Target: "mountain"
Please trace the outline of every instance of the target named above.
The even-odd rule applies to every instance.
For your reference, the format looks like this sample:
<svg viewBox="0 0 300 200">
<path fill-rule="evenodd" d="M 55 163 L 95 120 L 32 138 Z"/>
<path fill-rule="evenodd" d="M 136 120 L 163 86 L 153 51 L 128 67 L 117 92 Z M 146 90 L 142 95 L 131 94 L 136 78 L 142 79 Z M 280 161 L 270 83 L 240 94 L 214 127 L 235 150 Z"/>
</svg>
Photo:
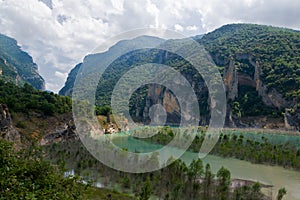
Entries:
<svg viewBox="0 0 300 200">
<path fill-rule="evenodd" d="M 39 74 L 37 65 L 33 61 L 32 57 L 25 52 L 21 50 L 21 48 L 17 45 L 17 41 L 12 38 L 8 37 L 4 35 L 0 34 L 0 79 L 7 81 L 16 83 L 18 85 L 23 85 L 24 83 L 28 83 L 37 89 L 41 90 L 45 89 L 45 82 L 43 78 Z"/>
<path fill-rule="evenodd" d="M 108 59 L 112 56 L 110 55 L 115 55 L 125 50 L 131 51 L 130 50 L 135 48 L 137 45 L 142 44 L 147 46 L 148 45 L 158 45 L 164 42 L 164 40 L 160 38 L 147 36 L 140 36 L 142 37 L 138 37 L 131 40 L 123 40 L 118 42 L 114 45 L 108 49 L 108 51 L 101 53 L 94 54 L 88 55 L 84 58 L 84 64 L 86 65 L 90 65 L 90 67 L 85 67 L 92 71 L 92 70 L 96 70 L 94 69 L 100 66 L 98 64 L 100 64 L 105 60 L 110 60 Z M 82 64 L 83 63 L 79 63 L 71 70 L 69 74 L 66 82 L 64 86 L 59 92 L 60 95 L 72 95 L 72 89 L 74 85 L 78 71 L 79 71 Z M 98 65 L 94 65 L 96 62 L 97 64 Z"/>
<path fill-rule="evenodd" d="M 300 97 L 300 32 L 294 30 L 263 25 L 247 24 L 230 24 L 222 27 L 201 37 L 193 37 L 197 42 L 204 46 L 218 67 L 223 77 L 227 95 L 227 112 L 226 125 L 231 127 L 240 126 L 247 126 L 264 127 L 264 123 L 257 123 L 253 120 L 249 122 L 249 118 L 259 116 L 265 118 L 278 118 L 283 125 L 283 118 L 282 113 L 285 112 L 289 120 L 286 119 L 286 124 L 292 121 L 294 122 L 293 114 L 298 112 Z M 177 55 L 164 51 L 156 49 L 146 49 L 142 50 L 137 50 L 123 55 L 113 62 L 103 74 L 101 81 L 99 83 L 96 95 L 97 100 L 96 104 L 100 106 L 106 105 L 110 105 L 110 96 L 115 85 L 122 76 L 124 74 L 135 65 L 149 63 L 156 63 L 168 65 L 179 71 L 193 86 L 199 102 L 201 113 L 201 124 L 204 125 L 208 124 L 209 118 L 209 107 L 208 92 L 205 83 L 201 77 L 192 67 L 189 63 Z M 130 102 L 130 111 L 137 121 L 149 121 L 149 110 L 152 105 L 159 103 L 163 105 L 170 104 L 169 99 L 174 96 L 171 91 L 159 85 L 150 84 L 137 90 L 133 95 Z M 172 101 L 171 109 L 167 111 L 168 124 L 178 123 L 180 119 L 180 108 L 177 101 Z M 101 65 L 102 57 L 109 54 L 110 50 L 104 53 L 87 56 L 84 61 L 95 67 Z M 169 40 L 157 45 L 164 45 L 180 43 L 182 47 L 188 49 L 188 44 L 185 44 L 185 40 Z M 72 80 L 76 75 L 77 69 L 71 71 L 73 72 L 66 86 L 71 90 L 73 84 Z M 130 45 L 131 41 L 126 41 L 126 45 Z M 69 95 L 71 93 L 64 93 L 62 90 L 61 94 Z M 295 124 L 299 123 L 297 119 Z"/>
</svg>

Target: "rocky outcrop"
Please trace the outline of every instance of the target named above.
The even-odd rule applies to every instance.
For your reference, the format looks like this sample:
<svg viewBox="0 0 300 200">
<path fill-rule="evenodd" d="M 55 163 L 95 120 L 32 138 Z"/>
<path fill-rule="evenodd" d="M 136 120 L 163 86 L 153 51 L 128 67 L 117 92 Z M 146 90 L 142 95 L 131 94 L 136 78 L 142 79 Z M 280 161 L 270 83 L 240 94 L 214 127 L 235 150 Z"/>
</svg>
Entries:
<svg viewBox="0 0 300 200">
<path fill-rule="evenodd" d="M 1 138 L 11 142 L 15 142 L 13 143 L 18 144 L 21 142 L 21 138 L 19 133 L 15 127 L 13 125 L 12 121 L 11 116 L 8 109 L 6 105 L 2 104 L 0 104 L 0 132 Z"/>
<path fill-rule="evenodd" d="M 228 104 L 227 108 L 226 123 L 225 121 L 226 126 L 233 127 L 238 126 L 242 126 L 242 124 L 238 117 L 232 114 L 232 110 L 229 104 L 233 101 L 238 97 L 238 85 L 247 85 L 255 88 L 258 93 L 262 98 L 262 100 L 265 104 L 265 105 L 279 109 L 288 107 L 289 103 L 283 98 L 283 96 L 274 89 L 269 90 L 266 86 L 261 79 L 261 75 L 262 73 L 261 68 L 259 62 L 255 60 L 251 54 L 238 54 L 234 57 L 230 56 L 228 67 L 225 67 L 223 76 L 224 80 L 224 84 L 226 88 Z M 251 75 L 237 72 L 235 65 L 235 59 L 240 62 L 247 61 L 254 69 L 254 73 L 253 78 Z"/>
<path fill-rule="evenodd" d="M 64 128 L 53 133 L 47 135 L 43 137 L 41 141 L 40 142 L 41 145 L 45 145 L 50 144 L 54 142 L 58 142 L 65 141 L 72 139 L 78 139 L 77 133 L 76 131 L 76 127 L 73 121 L 69 121 L 65 126 Z"/>
<path fill-rule="evenodd" d="M 256 89 L 258 93 L 262 98 L 263 101 L 266 105 L 275 107 L 281 109 L 279 108 L 283 108 L 289 106 L 287 101 L 283 98 L 281 94 L 277 92 L 274 88 L 269 91 L 266 85 L 264 85 L 264 84 L 260 77 L 262 73 L 260 65 L 258 61 L 255 64 L 255 71 L 254 78 L 256 85 Z"/>
<path fill-rule="evenodd" d="M 143 111 L 143 118 L 145 123 L 150 123 L 150 118 L 149 114 L 150 112 L 150 108 L 154 105 L 159 104 L 163 106 L 166 112 L 167 116 L 167 120 L 166 124 L 172 125 L 173 124 L 179 124 L 181 119 L 180 106 L 175 96 L 166 88 L 160 85 L 154 84 L 148 86 L 148 92 L 146 100 L 146 104 Z"/>
<path fill-rule="evenodd" d="M 294 108 L 292 109 L 285 109 L 284 122 L 285 120 L 285 126 L 287 130 L 295 130 L 300 131 L 300 108 Z"/>
<path fill-rule="evenodd" d="M 235 66 L 233 57 L 230 57 L 230 59 L 228 67 L 225 67 L 224 71 L 223 80 L 224 78 L 224 83 L 227 93 L 227 99 L 230 100 L 234 100 L 238 95 L 238 79 L 237 72 Z"/>
</svg>

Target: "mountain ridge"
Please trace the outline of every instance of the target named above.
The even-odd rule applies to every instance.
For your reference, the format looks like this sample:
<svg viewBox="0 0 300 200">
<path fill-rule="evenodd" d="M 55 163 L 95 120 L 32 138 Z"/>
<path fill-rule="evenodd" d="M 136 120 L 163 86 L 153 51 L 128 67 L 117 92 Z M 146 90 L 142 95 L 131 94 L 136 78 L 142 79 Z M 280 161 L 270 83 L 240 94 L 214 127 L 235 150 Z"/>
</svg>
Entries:
<svg viewBox="0 0 300 200">
<path fill-rule="evenodd" d="M 25 82 L 40 90 L 45 90 L 45 82 L 41 75 L 39 74 L 38 70 L 38 66 L 34 63 L 32 58 L 29 54 L 22 50 L 20 46 L 18 46 L 17 41 L 14 39 L 0 33 L 0 78 L 6 81 L 13 82 L 19 85 L 24 85 Z"/>
<path fill-rule="evenodd" d="M 238 126 L 243 124 L 239 122 L 242 115 L 246 117 L 250 116 L 263 115 L 271 117 L 279 117 L 283 119 L 281 115 L 285 109 L 291 109 L 295 111 L 300 99 L 300 92 L 299 88 L 300 82 L 300 56 L 296 56 L 300 54 L 300 32 L 291 29 L 281 28 L 263 25 L 249 24 L 229 24 L 221 27 L 200 37 L 195 36 L 196 41 L 203 45 L 219 68 L 225 82 L 230 78 L 227 82 L 227 95 L 230 94 L 227 100 L 227 118 L 229 119 L 231 126 Z M 137 61 L 138 59 L 139 64 L 155 62 L 161 64 L 169 64 L 176 69 L 185 75 L 192 85 L 203 85 L 203 81 L 191 70 L 189 64 L 174 55 L 161 51 L 153 51 L 145 52 L 137 51 L 133 53 L 125 55 L 121 58 L 112 64 L 110 70 L 112 74 L 123 74 L 125 69 L 131 69 L 125 58 Z M 153 103 L 160 103 L 164 102 L 165 97 L 170 96 L 170 91 L 164 89 L 159 86 L 150 86 L 147 91 L 154 91 L 152 87 L 156 87 L 160 98 L 155 97 L 151 94 L 144 91 L 148 89 L 141 89 L 144 96 L 138 95 L 145 102 L 138 102 L 138 99 L 131 102 L 135 115 L 145 119 L 145 113 Z M 108 70 L 103 84 L 100 82 L 96 95 L 99 98 L 98 105 L 107 105 L 109 98 L 103 97 L 111 92 L 107 84 L 113 84 L 119 76 L 110 76 Z M 199 100 L 200 107 L 206 112 L 209 104 L 207 91 L 198 87 L 198 95 L 202 96 Z M 207 124 L 209 114 L 203 118 L 203 125 Z M 177 115 L 174 109 L 173 119 L 178 119 Z M 166 42 L 174 42 L 171 40 L 166 40 Z M 173 107 L 179 107 L 174 104 Z"/>
</svg>

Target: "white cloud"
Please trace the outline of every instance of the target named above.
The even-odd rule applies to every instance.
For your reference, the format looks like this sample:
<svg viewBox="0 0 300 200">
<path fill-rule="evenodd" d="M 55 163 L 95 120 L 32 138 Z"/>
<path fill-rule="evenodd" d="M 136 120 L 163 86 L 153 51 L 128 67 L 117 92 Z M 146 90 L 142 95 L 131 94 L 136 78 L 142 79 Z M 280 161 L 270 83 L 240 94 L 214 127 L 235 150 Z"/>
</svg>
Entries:
<svg viewBox="0 0 300 200">
<path fill-rule="evenodd" d="M 187 25 L 186 30 L 190 31 L 194 31 L 198 30 L 198 27 L 194 25 L 192 26 L 188 26 Z"/>
<path fill-rule="evenodd" d="M 63 73 L 58 71 L 55 71 L 55 76 L 59 78 L 64 79 L 67 75 L 67 73 Z"/>
<path fill-rule="evenodd" d="M 34 60 L 39 66 L 40 72 L 47 82 L 47 89 L 58 91 L 63 85 L 68 71 L 83 59 L 83 57 L 99 44 L 104 41 L 109 37 L 122 32 L 137 28 L 148 27 L 156 27 L 173 29 L 189 36 L 203 33 L 214 29 L 226 23 L 243 22 L 261 23 L 300 29 L 300 13 L 298 9 L 300 6 L 300 1 L 296 0 L 288 0 L 284 1 L 274 0 L 232 0 L 228 1 L 218 0 L 212 0 L 208 1 L 200 0 L 196 1 L 184 0 L 141 0 L 137 1 L 111 0 L 27 0 L 26 3 L 22 0 L 0 0 L 0 32 L 17 39 L 22 48 L 27 51 L 33 56 Z"/>
<path fill-rule="evenodd" d="M 175 24 L 174 27 L 175 31 L 177 31 L 182 32 L 184 29 L 184 27 L 178 24 Z"/>
</svg>

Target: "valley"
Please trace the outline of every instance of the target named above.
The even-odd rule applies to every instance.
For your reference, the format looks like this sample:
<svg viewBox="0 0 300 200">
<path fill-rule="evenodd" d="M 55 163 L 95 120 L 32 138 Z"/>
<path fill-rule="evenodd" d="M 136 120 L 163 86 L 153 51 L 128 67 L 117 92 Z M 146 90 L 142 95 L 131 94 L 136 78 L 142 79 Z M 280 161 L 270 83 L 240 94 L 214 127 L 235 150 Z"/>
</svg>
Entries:
<svg viewBox="0 0 300 200">
<path fill-rule="evenodd" d="M 17 41 L 4 35 L 0 35 L 0 170 L 1 176 L 0 199 L 48 199 L 53 196 L 57 199 L 137 199 L 141 200 L 156 199 L 203 199 L 242 200 L 259 199 L 264 200 L 279 199 L 300 200 L 300 77 L 300 32 L 291 29 L 255 24 L 228 24 L 206 34 L 191 38 L 205 50 L 206 59 L 213 63 L 222 79 L 225 101 L 224 110 L 216 110 L 220 114 L 224 114 L 224 126 L 216 136 L 207 132 L 213 115 L 212 109 L 221 102 L 210 100 L 211 92 L 204 77 L 186 60 L 178 54 L 164 50 L 168 45 L 189 53 L 188 39 L 165 39 L 149 36 L 143 36 L 118 42 L 103 52 L 94 52 L 88 55 L 70 71 L 64 86 L 57 94 L 45 90 L 45 82 L 31 56 L 20 48 Z M 137 80 L 129 79 L 127 84 L 122 85 L 130 96 L 127 104 L 122 104 L 116 114 L 112 105 L 114 89 L 127 72 L 148 63 L 168 66 L 182 75 L 193 90 L 200 115 L 195 117 L 196 109 L 183 110 L 184 106 L 189 105 L 191 97 L 184 99 L 183 104 L 170 88 L 158 83 L 147 83 L 132 91 L 129 86 Z M 96 91 L 90 92 L 99 69 L 109 63 L 96 86 Z M 200 149 L 208 137 L 212 147 L 207 156 Z M 181 121 L 197 121 L 195 126 L 181 126 Z M 180 148 L 183 143 L 192 139 L 186 149 Z M 154 48 L 136 49 L 139 45 L 153 46 Z M 127 52 L 110 62 L 115 55 L 123 51 Z M 179 79 L 174 79 L 174 86 L 181 86 Z M 152 71 L 144 70 L 137 79 Z M 142 167 L 138 166 L 141 160 L 146 161 Z M 122 167 L 113 166 L 114 162 L 118 162 Z M 155 108 L 164 108 L 159 112 L 155 113 Z M 196 55 L 197 60 L 202 60 L 202 55 Z M 91 102 L 84 97 L 91 97 L 95 100 Z M 106 164 L 107 159 L 111 161 L 111 166 Z M 97 159 L 100 154 L 103 160 Z"/>
</svg>

